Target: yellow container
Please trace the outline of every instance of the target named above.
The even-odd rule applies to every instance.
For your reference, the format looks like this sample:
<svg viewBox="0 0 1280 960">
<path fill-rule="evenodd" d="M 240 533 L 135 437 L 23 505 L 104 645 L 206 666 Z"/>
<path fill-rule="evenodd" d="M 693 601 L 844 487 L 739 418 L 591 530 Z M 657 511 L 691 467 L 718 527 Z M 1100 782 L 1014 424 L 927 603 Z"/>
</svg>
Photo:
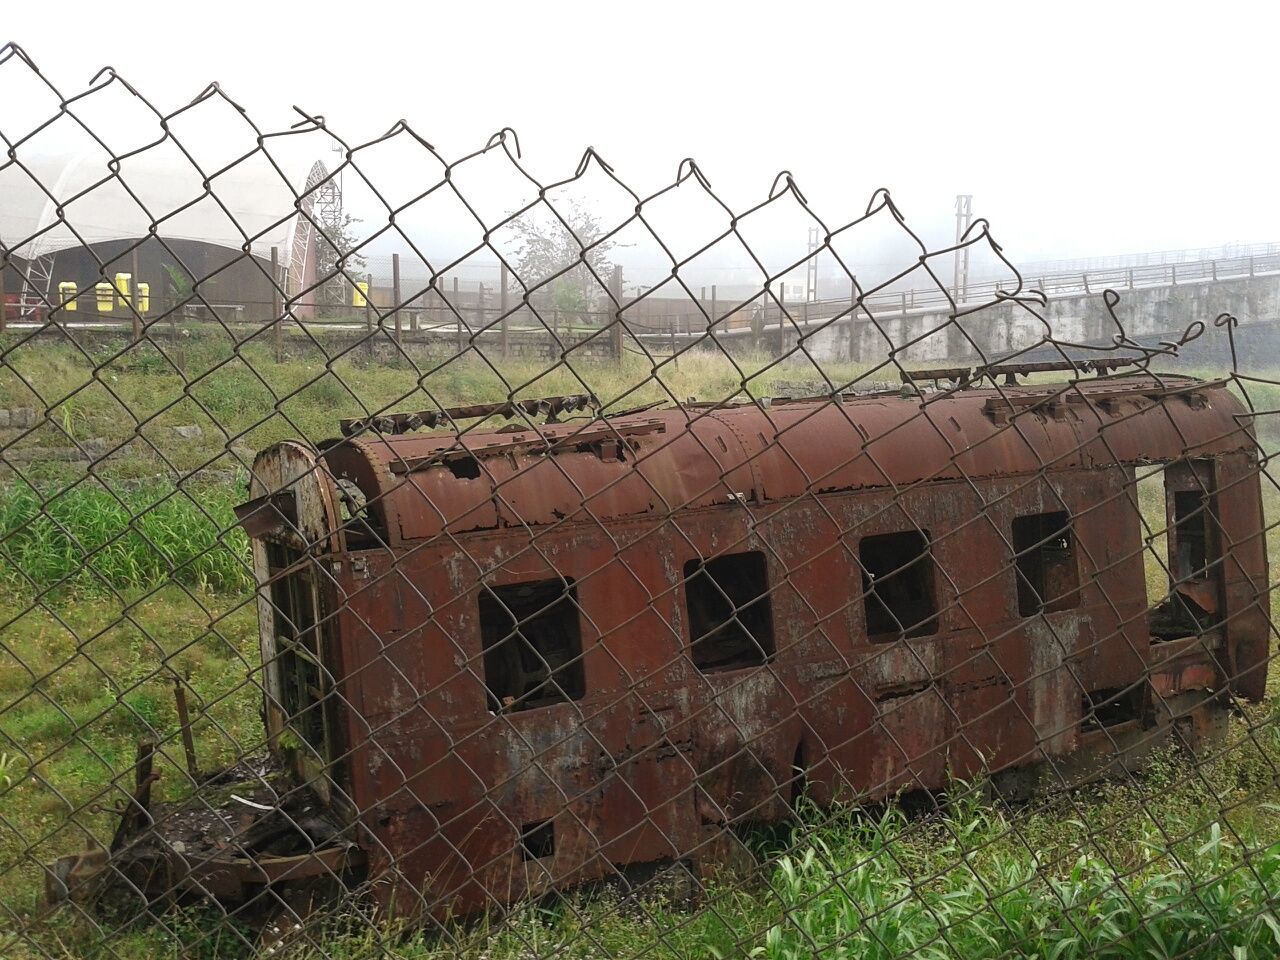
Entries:
<svg viewBox="0 0 1280 960">
<path fill-rule="evenodd" d="M 130 301 L 130 292 L 131 274 L 127 273 L 117 273 L 115 276 L 115 286 L 120 305 L 123 307 L 128 305 Z"/>
<path fill-rule="evenodd" d="M 77 301 L 77 284 L 73 282 L 67 282 L 65 281 L 58 284 L 59 295 L 62 302 L 63 309 L 70 312 L 74 312 L 78 310 Z"/>
<path fill-rule="evenodd" d="M 102 281 L 95 285 L 95 294 L 98 313 L 112 313 L 115 299 L 115 289 L 110 282 Z"/>
<path fill-rule="evenodd" d="M 352 307 L 364 307 L 368 301 L 369 284 L 365 281 L 355 282 L 353 287 L 352 298 Z"/>
<path fill-rule="evenodd" d="M 136 285 L 137 295 L 137 309 L 140 314 L 146 314 L 149 310 L 149 283 L 139 281 Z"/>
</svg>

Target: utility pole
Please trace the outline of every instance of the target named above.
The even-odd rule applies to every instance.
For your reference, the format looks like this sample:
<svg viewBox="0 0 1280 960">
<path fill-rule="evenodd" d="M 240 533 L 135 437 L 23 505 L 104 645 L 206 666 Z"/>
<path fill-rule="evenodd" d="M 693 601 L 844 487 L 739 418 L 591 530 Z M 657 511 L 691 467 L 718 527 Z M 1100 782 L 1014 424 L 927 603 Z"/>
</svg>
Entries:
<svg viewBox="0 0 1280 960">
<path fill-rule="evenodd" d="M 136 343 L 142 336 L 143 324 L 141 316 L 137 308 L 139 301 L 137 293 L 139 280 L 139 259 L 137 245 L 131 251 L 131 268 L 130 295 L 128 303 L 132 314 L 133 338 Z"/>
<path fill-rule="evenodd" d="M 283 361 L 283 330 L 281 322 L 283 311 L 280 283 L 280 271 L 278 250 L 277 246 L 272 246 L 270 251 L 271 263 L 272 327 L 274 352 L 277 364 Z M 135 330 L 137 326 L 137 319 L 135 313 Z"/>
<path fill-rule="evenodd" d="M 501 356 L 504 360 L 509 358 L 510 354 L 508 315 L 509 308 L 508 271 L 505 261 L 500 261 L 499 297 L 501 348 Z"/>
<path fill-rule="evenodd" d="M 954 273 L 952 295 L 957 304 L 966 298 L 970 251 L 967 245 L 954 251 Z M 972 195 L 957 194 L 956 199 L 956 245 L 959 246 L 972 221 Z"/>
<path fill-rule="evenodd" d="M 374 337 L 374 320 L 372 300 L 373 292 L 373 278 L 370 272 L 365 279 L 365 289 L 363 295 L 367 333 L 366 337 L 370 358 L 374 357 L 376 352 Z"/>
<path fill-rule="evenodd" d="M 401 291 L 399 257 L 399 253 L 392 253 L 392 299 L 394 315 L 394 338 L 398 347 L 402 342 L 402 324 L 400 312 Z"/>
<path fill-rule="evenodd" d="M 818 264 L 817 255 L 820 245 L 820 232 L 817 224 L 809 227 L 808 238 L 808 257 L 806 261 L 806 303 L 817 301 L 818 283 Z"/>
<path fill-rule="evenodd" d="M 614 265 L 609 282 L 609 289 L 612 309 L 611 338 L 611 353 L 615 361 L 620 363 L 623 358 L 624 343 L 623 336 L 623 321 L 621 316 L 623 296 L 623 274 L 621 265 Z"/>
</svg>

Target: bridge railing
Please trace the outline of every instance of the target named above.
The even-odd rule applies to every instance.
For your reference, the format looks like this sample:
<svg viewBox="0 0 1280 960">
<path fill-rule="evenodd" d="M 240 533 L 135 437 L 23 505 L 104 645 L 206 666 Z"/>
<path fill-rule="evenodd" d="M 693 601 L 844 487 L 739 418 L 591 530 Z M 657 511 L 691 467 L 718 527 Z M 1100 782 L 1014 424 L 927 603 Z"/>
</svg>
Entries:
<svg viewBox="0 0 1280 960">
<path fill-rule="evenodd" d="M 1023 275 L 1023 291 L 1041 291 L 1051 298 L 1064 296 L 1098 294 L 1107 289 L 1121 290 L 1158 287 L 1246 278 L 1256 275 L 1280 272 L 1280 252 L 1209 260 L 1057 274 Z M 987 302 L 994 298 L 998 291 L 1014 292 L 1017 283 L 1011 278 L 967 284 L 958 297 L 955 291 L 936 287 L 878 292 L 864 296 L 861 301 L 862 307 L 880 316 L 947 309 L 954 302 Z M 764 309 L 764 322 L 776 323 L 780 320 L 802 323 L 824 320 L 848 311 L 851 304 L 850 296 L 784 305 L 786 316 L 773 299 Z M 716 327 L 722 329 L 736 329 L 751 324 L 752 310 L 736 309 Z"/>
</svg>

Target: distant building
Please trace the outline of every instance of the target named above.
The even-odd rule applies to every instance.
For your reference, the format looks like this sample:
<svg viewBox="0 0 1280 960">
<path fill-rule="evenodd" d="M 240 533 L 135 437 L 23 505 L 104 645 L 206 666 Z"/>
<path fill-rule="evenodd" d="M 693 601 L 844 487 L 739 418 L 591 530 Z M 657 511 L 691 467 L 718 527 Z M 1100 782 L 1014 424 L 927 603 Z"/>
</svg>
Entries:
<svg viewBox="0 0 1280 960">
<path fill-rule="evenodd" d="M 311 292 L 326 250 L 332 263 L 332 247 L 321 238 L 314 224 L 317 195 L 326 189 L 327 170 L 321 162 L 282 175 L 261 153 L 213 176 L 207 187 L 197 169 L 177 151 L 157 146 L 122 160 L 116 173 L 102 160 L 80 156 L 23 157 L 0 169 L 0 241 L 7 248 L 10 264 L 3 277 L 8 301 L 20 299 L 23 311 L 61 302 L 73 283 L 78 317 L 88 319 L 100 317 L 94 286 L 121 273 L 132 274 L 131 284 L 147 283 L 152 316 L 168 308 L 179 296 L 192 292 L 230 319 L 267 319 L 272 307 L 271 250 L 276 248 L 282 285 L 290 297 L 300 296 L 293 313 L 306 318 L 314 312 L 315 297 Z M 120 320 L 130 315 L 128 307 L 117 302 L 109 313 Z"/>
</svg>

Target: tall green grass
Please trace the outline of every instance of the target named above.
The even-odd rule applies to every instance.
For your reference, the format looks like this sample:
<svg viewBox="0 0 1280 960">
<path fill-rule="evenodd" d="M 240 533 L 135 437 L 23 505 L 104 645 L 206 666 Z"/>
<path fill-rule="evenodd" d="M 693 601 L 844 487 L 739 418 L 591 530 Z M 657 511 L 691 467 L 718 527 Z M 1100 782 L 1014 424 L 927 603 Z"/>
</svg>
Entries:
<svg viewBox="0 0 1280 960">
<path fill-rule="evenodd" d="M 994 958 L 1029 956 L 1069 960 L 1076 958 L 1270 957 L 1280 955 L 1280 925 L 1275 898 L 1280 892 L 1280 844 L 1249 837 L 1232 842 L 1216 820 L 1192 838 L 1175 859 L 1154 827 L 1137 845 L 1134 864 L 1115 862 L 1097 850 L 1084 850 L 1064 872 L 1045 868 L 1034 851 L 982 850 L 1014 829 L 1014 824 L 975 811 L 946 825 L 951 839 L 933 846 L 915 869 L 905 869 L 893 851 L 912 842 L 901 812 L 892 807 L 879 821 L 817 836 L 805 850 L 780 860 L 772 884 L 784 917 L 766 931 L 750 954 L 769 960 L 794 960 L 815 955 L 836 958 Z M 1081 834 L 1088 834 L 1088 824 L 1078 823 Z"/>
<path fill-rule="evenodd" d="M 990 808 L 968 784 L 959 804 L 924 820 L 907 818 L 896 806 L 873 818 L 853 811 L 832 816 L 810 808 L 793 835 L 794 846 L 757 879 L 726 879 L 704 893 L 694 909 L 656 895 L 622 901 L 615 892 L 583 892 L 427 932 L 371 923 L 359 914 L 329 920 L 287 954 L 297 960 L 446 960 L 529 960 L 546 957 L 592 960 L 645 958 L 776 960 L 890 960 L 901 957 L 941 960 L 1030 957 L 1075 960 L 1257 958 L 1280 957 L 1280 845 L 1260 823 L 1242 828 L 1178 801 L 1148 796 L 1129 830 L 1101 829 L 1120 809 L 1106 802 L 1081 809 L 1084 820 Z M 191 955 L 227 945 L 225 917 L 210 916 L 206 925 L 184 927 L 182 949 Z M 156 947 L 168 933 L 145 931 L 138 938 L 110 943 L 110 955 L 128 960 Z M 1063 850 L 1051 838 L 1061 831 L 1074 837 Z M 251 956 L 251 950 L 230 948 L 228 956 Z"/>
<path fill-rule="evenodd" d="M 495 960 L 548 956 L 576 958 L 633 957 L 869 960 L 1038 957 L 1059 960 L 1280 957 L 1280 843 L 1261 821 L 1244 826 L 1214 817 L 1212 807 L 1149 794 L 1153 781 L 1099 794 L 1125 796 L 1080 807 L 1082 819 L 1062 818 L 1058 808 L 1037 813 L 991 809 L 970 785 L 957 805 L 924 821 L 908 819 L 896 806 L 873 818 L 854 811 L 832 816 L 811 809 L 792 837 L 795 844 L 758 882 L 735 880 L 708 892 L 700 908 L 690 912 L 658 899 L 622 904 L 612 895 L 574 895 L 555 905 L 525 905 L 508 916 L 450 932 L 389 940 L 385 928 L 322 937 L 297 953 L 312 960 L 366 960 L 375 956 L 422 960 L 456 957 Z M 1108 821 L 1136 799 L 1141 809 L 1129 812 L 1130 829 L 1108 828 Z"/>
<path fill-rule="evenodd" d="M 235 524 L 232 508 L 237 494 L 228 486 L 211 486 L 195 491 L 158 486 L 115 494 L 100 486 L 77 485 L 44 502 L 32 486 L 20 482 L 0 489 L 0 584 L 19 590 L 41 590 L 61 586 L 80 592 L 101 593 L 178 583 L 203 589 L 241 591 L 253 586 L 248 541 Z"/>
</svg>

